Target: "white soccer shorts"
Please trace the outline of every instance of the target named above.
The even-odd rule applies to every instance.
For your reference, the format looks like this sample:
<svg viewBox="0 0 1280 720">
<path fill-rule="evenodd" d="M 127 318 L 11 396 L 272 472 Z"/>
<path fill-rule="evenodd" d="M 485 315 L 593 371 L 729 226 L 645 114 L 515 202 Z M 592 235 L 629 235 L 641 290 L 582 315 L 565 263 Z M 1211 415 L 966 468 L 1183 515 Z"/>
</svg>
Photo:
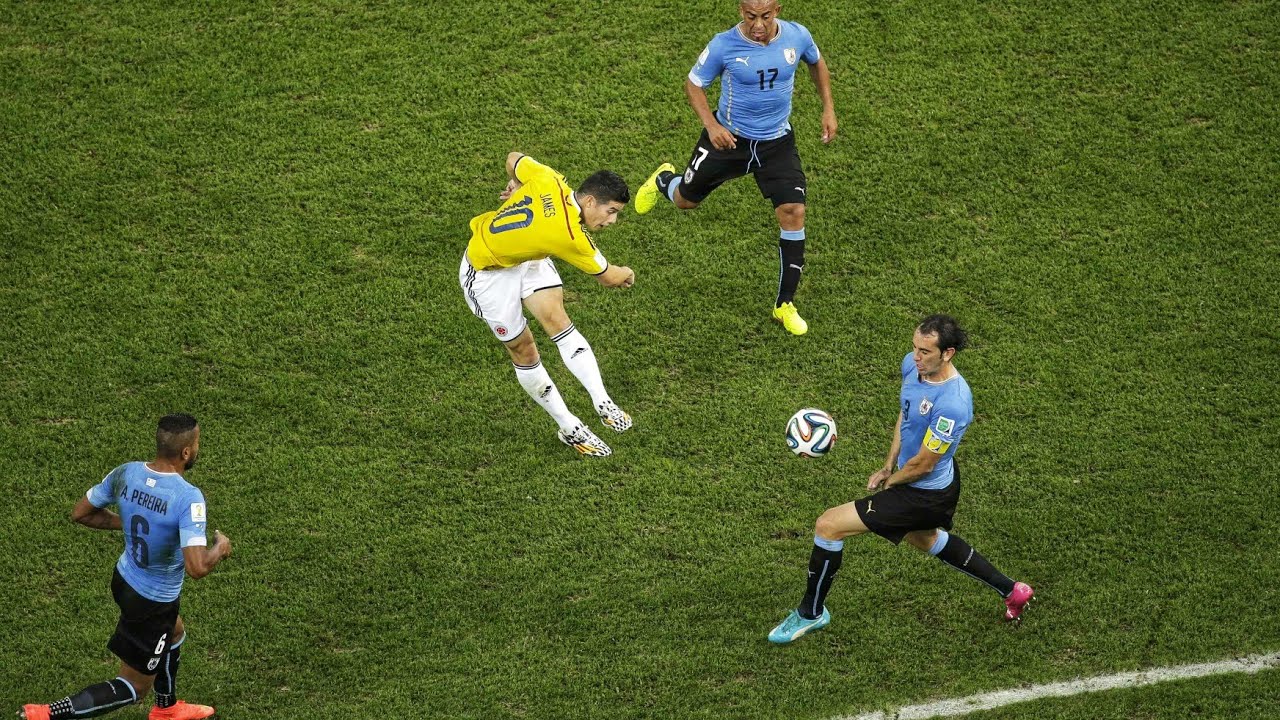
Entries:
<svg viewBox="0 0 1280 720">
<path fill-rule="evenodd" d="M 464 253 L 460 266 L 459 281 L 466 301 L 473 314 L 485 321 L 499 340 L 506 342 L 513 340 L 521 334 L 527 326 L 521 301 L 539 290 L 562 286 L 562 281 L 551 258 L 529 261 L 507 268 L 492 270 L 477 270 L 473 268 Z"/>
</svg>

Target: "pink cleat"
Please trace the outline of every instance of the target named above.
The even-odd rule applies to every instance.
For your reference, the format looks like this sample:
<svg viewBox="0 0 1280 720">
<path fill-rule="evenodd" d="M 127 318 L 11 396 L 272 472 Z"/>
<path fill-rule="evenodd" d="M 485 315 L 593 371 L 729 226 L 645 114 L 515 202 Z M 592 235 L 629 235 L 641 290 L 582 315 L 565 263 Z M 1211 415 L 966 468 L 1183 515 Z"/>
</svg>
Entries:
<svg viewBox="0 0 1280 720">
<path fill-rule="evenodd" d="M 1034 595 L 1034 591 L 1032 587 L 1022 582 L 1016 582 L 1012 591 L 1008 597 L 1004 600 L 1006 606 L 1005 619 L 1012 621 L 1018 621 L 1026 607 Z"/>
</svg>

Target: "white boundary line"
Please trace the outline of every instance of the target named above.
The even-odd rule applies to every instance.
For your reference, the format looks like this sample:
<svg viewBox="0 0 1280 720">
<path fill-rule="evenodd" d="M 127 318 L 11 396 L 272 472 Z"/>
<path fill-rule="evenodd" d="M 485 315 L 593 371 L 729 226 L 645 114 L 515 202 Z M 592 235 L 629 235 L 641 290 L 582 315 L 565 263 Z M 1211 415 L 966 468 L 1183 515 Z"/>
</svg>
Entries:
<svg viewBox="0 0 1280 720">
<path fill-rule="evenodd" d="M 1218 662 L 1154 668 L 1147 670 L 1086 678 L 1073 681 L 1031 686 L 1013 690 L 1005 690 L 903 707 L 896 710 L 837 716 L 829 720 L 926 720 L 930 718 L 959 716 L 982 710 L 1049 697 L 1066 697 L 1084 693 L 1145 686 L 1164 682 L 1230 673 L 1256 673 L 1267 669 L 1280 668 L 1280 652 Z"/>
</svg>

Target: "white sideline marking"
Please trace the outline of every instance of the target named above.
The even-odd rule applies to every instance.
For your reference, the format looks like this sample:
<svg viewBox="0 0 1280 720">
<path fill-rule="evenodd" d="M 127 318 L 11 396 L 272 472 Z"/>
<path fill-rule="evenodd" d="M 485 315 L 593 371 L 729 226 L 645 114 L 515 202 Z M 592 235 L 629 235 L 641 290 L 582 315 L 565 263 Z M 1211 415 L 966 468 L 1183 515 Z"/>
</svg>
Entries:
<svg viewBox="0 0 1280 720">
<path fill-rule="evenodd" d="M 1086 678 L 1073 681 L 1031 686 L 1019 689 L 999 691 L 917 705 L 907 706 L 891 711 L 877 711 L 854 715 L 841 715 L 830 720 L 922 720 L 939 717 L 952 717 L 1048 697 L 1066 697 L 1084 693 L 1123 688 L 1130 688 L 1177 680 L 1232 673 L 1256 673 L 1267 669 L 1280 668 L 1280 652 L 1250 656 L 1240 659 L 1198 664 L 1155 668 L 1147 670 Z"/>
</svg>

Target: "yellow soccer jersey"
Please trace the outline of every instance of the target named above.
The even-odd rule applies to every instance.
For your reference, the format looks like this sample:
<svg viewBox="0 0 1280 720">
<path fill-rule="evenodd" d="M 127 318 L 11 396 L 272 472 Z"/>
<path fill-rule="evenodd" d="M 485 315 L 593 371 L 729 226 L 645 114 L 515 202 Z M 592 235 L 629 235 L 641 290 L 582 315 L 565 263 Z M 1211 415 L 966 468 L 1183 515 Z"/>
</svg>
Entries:
<svg viewBox="0 0 1280 720">
<path fill-rule="evenodd" d="M 592 275 L 603 273 L 608 268 L 608 263 L 581 226 L 581 211 L 562 175 L 527 156 L 521 156 L 515 166 L 516 179 L 523 185 L 497 210 L 476 216 L 469 222 L 472 234 L 466 252 L 469 263 L 478 270 L 493 270 L 551 256 L 559 258 Z"/>
</svg>

